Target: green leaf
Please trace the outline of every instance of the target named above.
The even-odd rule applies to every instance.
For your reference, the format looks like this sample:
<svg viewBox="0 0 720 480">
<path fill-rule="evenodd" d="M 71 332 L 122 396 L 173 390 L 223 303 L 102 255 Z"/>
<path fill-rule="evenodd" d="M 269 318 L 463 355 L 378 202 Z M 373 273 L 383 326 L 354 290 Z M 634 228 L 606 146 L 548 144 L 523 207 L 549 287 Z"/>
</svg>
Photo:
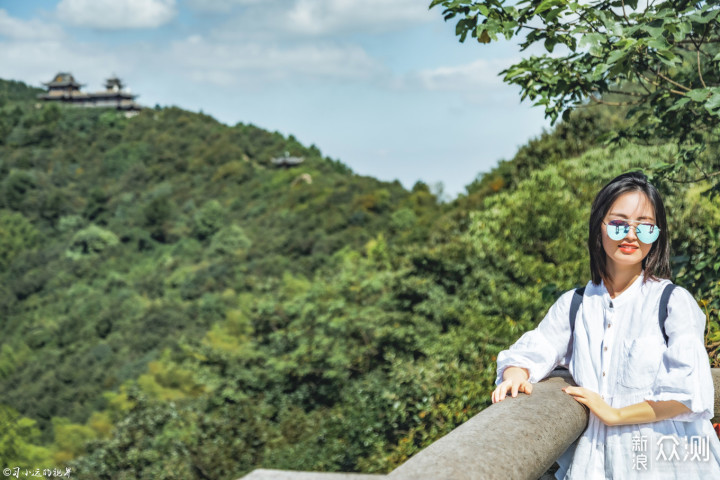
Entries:
<svg viewBox="0 0 720 480">
<path fill-rule="evenodd" d="M 713 10 L 715 11 L 708 12 L 706 11 L 700 14 L 689 15 L 689 18 L 693 21 L 702 24 L 706 24 L 716 19 L 720 13 L 720 10 Z M 710 1 L 707 5 L 711 5 Z"/>
<path fill-rule="evenodd" d="M 555 46 L 558 42 L 556 38 L 554 37 L 549 37 L 545 39 L 544 45 L 547 51 L 551 52 L 553 51 Z"/>
<path fill-rule="evenodd" d="M 602 64 L 597 65 L 594 70 L 595 75 L 593 75 L 594 78 L 598 78 L 610 68 L 610 65 L 606 63 L 602 63 Z"/>
<path fill-rule="evenodd" d="M 676 24 L 675 24 L 677 28 L 673 34 L 674 39 L 676 42 L 684 40 L 688 34 L 692 31 L 692 24 L 689 22 L 681 22 Z"/>
<path fill-rule="evenodd" d="M 682 61 L 681 57 L 677 57 L 669 50 L 658 50 L 656 53 L 659 60 L 666 65 L 670 67 L 675 67 L 677 63 L 681 63 Z"/>
<path fill-rule="evenodd" d="M 656 20 L 648 24 L 644 24 L 639 27 L 641 30 L 647 32 L 651 37 L 656 38 L 661 37 L 664 29 L 663 26 L 663 22 L 660 20 Z"/>
<path fill-rule="evenodd" d="M 561 0 L 543 0 L 538 6 L 535 10 L 535 14 L 538 15 L 543 12 L 550 9 L 551 8 L 561 2 L 559 1 Z"/>
<path fill-rule="evenodd" d="M 660 37 L 651 40 L 647 42 L 647 45 L 651 48 L 653 48 L 657 50 L 663 50 L 668 51 L 671 47 L 669 43 L 662 37 Z"/>
<path fill-rule="evenodd" d="M 709 94 L 708 89 L 695 89 L 686 93 L 685 95 L 694 101 L 699 102 L 704 101 L 708 98 Z"/>
<path fill-rule="evenodd" d="M 602 57 L 603 55 L 603 47 L 600 45 L 594 45 L 590 47 L 589 51 L 590 55 L 594 56 L 595 57 Z"/>
<path fill-rule="evenodd" d="M 720 109 L 720 93 L 715 93 L 705 102 L 704 106 L 709 112 L 713 113 L 717 113 L 718 109 Z"/>
<path fill-rule="evenodd" d="M 478 42 L 486 44 L 491 42 L 491 38 L 486 29 L 482 29 L 478 28 L 478 32 L 477 37 Z"/>
<path fill-rule="evenodd" d="M 586 46 L 593 46 L 598 45 L 606 39 L 604 35 L 597 33 L 591 33 L 583 36 L 580 40 L 579 46 L 582 48 Z"/>
<path fill-rule="evenodd" d="M 676 111 L 680 109 L 686 105 L 687 103 L 691 101 L 691 99 L 686 96 L 684 96 L 674 103 L 668 110 L 669 111 Z"/>
<path fill-rule="evenodd" d="M 621 59 L 627 56 L 629 52 L 626 50 L 613 50 L 608 56 L 606 60 L 607 63 L 612 64 L 613 64 L 617 62 Z"/>
</svg>

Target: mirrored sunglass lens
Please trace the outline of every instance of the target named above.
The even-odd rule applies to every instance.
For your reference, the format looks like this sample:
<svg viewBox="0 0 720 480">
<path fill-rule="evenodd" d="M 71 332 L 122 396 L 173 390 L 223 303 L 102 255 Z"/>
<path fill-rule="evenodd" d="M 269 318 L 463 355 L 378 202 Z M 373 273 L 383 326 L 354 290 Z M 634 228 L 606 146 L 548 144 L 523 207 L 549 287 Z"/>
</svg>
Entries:
<svg viewBox="0 0 720 480">
<path fill-rule="evenodd" d="M 609 237 L 613 240 L 621 240 L 627 235 L 629 228 L 629 224 L 625 222 L 616 221 L 612 221 L 607 224 L 607 233 Z"/>
<path fill-rule="evenodd" d="M 636 232 L 638 239 L 644 243 L 651 243 L 657 240 L 659 236 L 660 230 L 656 225 L 648 224 L 641 224 L 636 227 Z"/>
</svg>

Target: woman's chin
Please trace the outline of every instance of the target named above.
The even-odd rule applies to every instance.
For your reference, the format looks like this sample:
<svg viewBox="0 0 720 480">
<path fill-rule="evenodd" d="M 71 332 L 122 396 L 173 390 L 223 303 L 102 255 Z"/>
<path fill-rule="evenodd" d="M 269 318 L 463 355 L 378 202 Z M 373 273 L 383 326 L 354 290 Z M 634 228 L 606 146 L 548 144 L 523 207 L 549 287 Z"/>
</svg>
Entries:
<svg viewBox="0 0 720 480">
<path fill-rule="evenodd" d="M 643 256 L 639 250 L 631 254 L 618 252 L 617 254 L 612 257 L 612 259 L 617 266 L 621 266 L 625 267 L 634 266 L 642 263 Z"/>
</svg>

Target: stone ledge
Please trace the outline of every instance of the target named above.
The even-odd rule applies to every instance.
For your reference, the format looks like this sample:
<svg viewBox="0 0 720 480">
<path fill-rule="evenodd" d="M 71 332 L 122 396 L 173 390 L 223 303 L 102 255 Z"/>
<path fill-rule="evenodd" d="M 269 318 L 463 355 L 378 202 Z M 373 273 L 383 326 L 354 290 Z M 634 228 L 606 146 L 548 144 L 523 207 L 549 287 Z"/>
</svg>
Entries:
<svg viewBox="0 0 720 480">
<path fill-rule="evenodd" d="M 376 480 L 379 478 L 386 478 L 387 475 L 379 474 L 338 473 L 316 472 L 307 472 L 265 469 L 257 469 L 242 478 L 242 480 Z"/>
<path fill-rule="evenodd" d="M 514 478 L 538 479 L 585 429 L 588 418 L 587 409 L 561 390 L 568 385 L 575 385 L 566 370 L 535 384 L 532 395 L 520 394 L 516 397 L 491 405 L 445 436 L 433 443 L 388 474 L 388 479 L 418 479 L 488 480 Z"/>
<path fill-rule="evenodd" d="M 510 478 L 532 480 L 548 480 L 552 478 L 546 471 L 567 447 L 584 431 L 588 418 L 588 410 L 560 389 L 575 384 L 567 371 L 558 369 L 547 378 L 536 384 L 532 395 L 519 395 L 488 407 L 446 435 L 416 454 L 387 475 L 376 474 L 303 472 L 263 469 L 256 469 L 241 480 L 372 480 L 385 478 L 393 480 L 497 480 Z M 720 368 L 712 368 L 712 374 L 715 390 L 715 402 L 713 423 L 720 423 Z"/>
</svg>

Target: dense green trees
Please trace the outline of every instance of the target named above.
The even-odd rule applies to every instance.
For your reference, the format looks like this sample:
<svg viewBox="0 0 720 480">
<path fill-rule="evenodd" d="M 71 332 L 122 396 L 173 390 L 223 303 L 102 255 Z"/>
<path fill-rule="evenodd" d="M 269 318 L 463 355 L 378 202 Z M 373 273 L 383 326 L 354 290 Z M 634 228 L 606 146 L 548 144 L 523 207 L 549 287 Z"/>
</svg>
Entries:
<svg viewBox="0 0 720 480">
<path fill-rule="evenodd" d="M 34 420 L 22 416 L 13 409 L 0 405 L 0 451 L 0 468 L 34 468 L 48 463 L 50 459 L 50 453 L 48 449 L 37 445 L 40 441 L 41 434 Z"/>
<path fill-rule="evenodd" d="M 362 248 L 377 232 L 390 230 L 392 206 L 403 208 L 415 222 L 428 221 L 439 207 L 433 197 L 421 207 L 398 183 L 388 184 L 356 176 L 338 162 L 323 158 L 316 147 L 306 148 L 293 139 L 245 125 L 226 127 L 208 117 L 172 108 L 148 111 L 129 121 L 114 111 L 72 109 L 30 103 L 36 92 L 19 84 L 0 81 L 2 89 L 14 92 L 3 97 L 3 134 L 0 143 L 0 267 L 3 346 L 0 350 L 0 380 L 3 392 L 0 402 L 21 410 L 51 442 L 42 442 L 55 462 L 66 462 L 84 452 L 84 439 L 99 441 L 113 429 L 98 428 L 98 417 L 116 423 L 132 413 L 134 402 L 123 400 L 125 385 L 137 385 L 154 403 L 181 398 L 209 390 L 211 384 L 230 381 L 221 374 L 203 378 L 204 363 L 180 367 L 160 355 L 167 349 L 186 363 L 185 350 L 201 357 L 208 344 L 223 355 L 236 355 L 237 335 L 252 318 L 261 330 L 263 320 L 250 314 L 255 305 L 273 312 L 277 282 L 283 278 L 312 278 L 335 252 Z M 272 378 L 279 399 L 283 388 L 298 388 L 326 366 L 321 357 L 308 372 L 280 365 Z M 326 398 L 332 398 L 350 362 L 338 344 L 335 373 L 326 373 Z M 274 338 L 259 355 L 264 365 L 275 352 L 292 352 L 298 337 Z M 292 170 L 273 169 L 270 158 L 286 151 L 306 157 L 302 167 Z M 257 380 L 247 379 L 255 394 L 266 386 L 260 367 Z M 215 402 L 208 409 L 207 431 L 214 431 Z M 301 396 L 307 406 L 313 405 L 312 388 Z M 311 176 L 312 183 L 294 181 L 301 172 Z M 230 476 L 252 466 L 235 464 Z M 407 236 L 411 222 L 395 230 Z M 324 332 L 336 334 L 346 323 Z M 293 381 L 278 380 L 285 375 L 298 377 Z M 42 438 L 28 435 L 28 443 Z M 248 338 L 252 346 L 260 339 Z"/>
</svg>

